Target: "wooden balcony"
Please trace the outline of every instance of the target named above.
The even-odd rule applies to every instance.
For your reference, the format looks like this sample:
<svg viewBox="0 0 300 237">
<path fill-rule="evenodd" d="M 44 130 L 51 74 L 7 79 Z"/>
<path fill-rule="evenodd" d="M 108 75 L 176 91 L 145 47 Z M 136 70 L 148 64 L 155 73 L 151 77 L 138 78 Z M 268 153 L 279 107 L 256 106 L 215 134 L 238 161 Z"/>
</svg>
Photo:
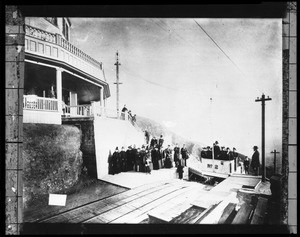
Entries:
<svg viewBox="0 0 300 237">
<path fill-rule="evenodd" d="M 52 98 L 39 97 L 35 95 L 23 95 L 23 101 L 24 123 L 42 123 L 57 124 L 61 124 L 61 119 L 62 117 L 66 119 L 71 118 L 75 119 L 78 118 L 103 118 L 116 119 L 128 121 L 134 124 L 130 115 L 126 112 L 117 112 L 117 110 L 110 109 L 105 107 L 101 106 L 99 102 L 93 102 L 90 104 L 72 106 L 64 105 L 61 112 L 58 108 L 59 101 L 58 99 Z"/>
<path fill-rule="evenodd" d="M 55 60 L 60 61 L 78 69 L 100 80 L 105 81 L 103 77 L 102 68 L 102 63 L 94 59 L 61 37 L 61 35 L 48 32 L 31 26 L 25 25 L 25 52 L 31 53 L 35 55 L 44 57 Z"/>
</svg>

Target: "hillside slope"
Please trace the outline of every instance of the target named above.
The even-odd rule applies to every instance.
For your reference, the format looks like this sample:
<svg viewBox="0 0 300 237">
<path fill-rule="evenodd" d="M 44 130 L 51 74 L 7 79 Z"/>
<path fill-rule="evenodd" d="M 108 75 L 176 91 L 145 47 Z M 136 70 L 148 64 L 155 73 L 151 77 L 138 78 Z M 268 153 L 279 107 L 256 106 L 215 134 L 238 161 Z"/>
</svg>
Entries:
<svg viewBox="0 0 300 237">
<path fill-rule="evenodd" d="M 200 156 L 201 147 L 206 146 L 204 143 L 193 141 L 190 140 L 182 137 L 171 131 L 163 125 L 153 120 L 141 116 L 137 116 L 136 119 L 136 123 L 138 127 L 142 130 L 147 130 L 150 134 L 150 139 L 154 136 L 157 138 L 159 138 L 161 134 L 164 136 L 166 142 L 165 146 L 166 146 L 170 143 L 171 146 L 176 144 L 177 143 L 181 146 L 185 143 L 188 150 L 188 152 L 196 156 Z"/>
</svg>

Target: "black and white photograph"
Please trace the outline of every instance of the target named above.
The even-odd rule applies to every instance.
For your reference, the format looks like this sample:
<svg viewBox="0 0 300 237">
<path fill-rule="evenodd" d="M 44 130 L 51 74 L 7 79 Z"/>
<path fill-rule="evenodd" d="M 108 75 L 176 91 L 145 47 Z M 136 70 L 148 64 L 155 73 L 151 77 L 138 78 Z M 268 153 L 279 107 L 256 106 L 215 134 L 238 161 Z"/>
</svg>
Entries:
<svg viewBox="0 0 300 237">
<path fill-rule="evenodd" d="M 22 146 L 6 143 L 6 154 L 17 150 L 23 161 L 17 163 L 17 170 L 22 169 L 22 178 L 18 176 L 18 191 L 13 187 L 9 190 L 12 194 L 21 192 L 22 222 L 42 226 L 52 224 L 73 224 L 85 226 L 98 225 L 110 228 L 115 224 L 140 226 L 182 225 L 186 227 L 206 225 L 256 227 L 260 229 L 276 227 L 294 223 L 292 219 L 285 218 L 281 206 L 292 204 L 297 192 L 289 189 L 288 194 L 283 194 L 284 178 L 289 174 L 288 182 L 296 182 L 294 174 L 286 168 L 284 106 L 285 102 L 284 75 L 285 26 L 283 17 L 129 17 L 73 16 L 54 15 L 43 16 L 25 16 L 23 22 L 23 46 L 14 46 L 17 55 L 23 49 L 22 63 L 15 64 L 6 62 L 6 70 L 17 71 L 22 67 L 23 85 L 15 86 L 14 81 L 6 82 L 6 88 L 17 93 L 20 102 L 17 109 L 22 111 Z M 296 156 L 293 145 L 287 145 L 290 156 Z M 289 13 L 289 22 L 296 21 L 296 14 Z M 6 30 L 6 38 L 19 38 Z M 13 159 L 6 155 L 6 166 L 11 164 Z M 290 132 L 287 144 L 297 135 Z M 291 93 L 289 103 L 294 105 L 293 98 Z M 5 54 L 12 54 L 11 50 L 7 48 Z M 288 90 L 293 91 L 291 81 Z M 13 179 L 8 173 L 5 178 Z"/>
</svg>

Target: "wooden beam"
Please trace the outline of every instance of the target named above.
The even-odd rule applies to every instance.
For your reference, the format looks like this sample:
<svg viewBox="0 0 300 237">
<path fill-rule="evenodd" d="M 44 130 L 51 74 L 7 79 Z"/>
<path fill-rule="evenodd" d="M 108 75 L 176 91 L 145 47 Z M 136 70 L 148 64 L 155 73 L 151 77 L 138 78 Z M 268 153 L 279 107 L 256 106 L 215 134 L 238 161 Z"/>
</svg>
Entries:
<svg viewBox="0 0 300 237">
<path fill-rule="evenodd" d="M 268 203 L 268 199 L 261 197 L 259 197 L 258 200 L 257 205 L 255 209 L 254 214 L 251 221 L 251 224 L 264 224 L 265 214 L 266 216 L 266 211 Z"/>
</svg>

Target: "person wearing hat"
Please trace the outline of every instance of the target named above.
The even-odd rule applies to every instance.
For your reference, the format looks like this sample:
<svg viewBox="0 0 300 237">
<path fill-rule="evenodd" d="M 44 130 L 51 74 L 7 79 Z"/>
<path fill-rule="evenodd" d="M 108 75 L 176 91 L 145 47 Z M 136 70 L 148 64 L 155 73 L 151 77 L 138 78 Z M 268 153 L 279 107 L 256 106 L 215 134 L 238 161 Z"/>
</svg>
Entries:
<svg viewBox="0 0 300 237">
<path fill-rule="evenodd" d="M 214 159 L 218 159 L 221 153 L 220 146 L 219 148 L 218 141 L 215 141 L 215 143 L 213 145 Z"/>
<path fill-rule="evenodd" d="M 201 158 L 208 158 L 207 155 L 207 147 L 203 147 L 200 154 L 201 154 Z"/>
<path fill-rule="evenodd" d="M 177 168 L 177 166 L 178 162 L 180 158 L 180 146 L 179 148 L 178 143 L 176 143 L 176 144 L 173 150 L 174 150 L 174 161 Z"/>
<path fill-rule="evenodd" d="M 208 159 L 212 159 L 212 151 L 210 146 L 207 146 L 207 157 Z"/>
<path fill-rule="evenodd" d="M 186 161 L 189 157 L 187 149 L 184 143 L 183 146 L 181 149 L 181 155 L 184 162 L 183 165 L 186 166 Z"/>
<path fill-rule="evenodd" d="M 260 162 L 259 160 L 259 156 L 258 147 L 256 146 L 253 147 L 254 152 L 252 156 L 251 164 L 251 168 L 253 169 L 255 175 L 258 175 L 259 171 Z"/>
<path fill-rule="evenodd" d="M 172 148 L 171 150 L 170 145 L 168 145 L 168 146 L 165 150 L 165 155 L 166 155 L 164 167 L 167 168 L 172 168 Z"/>
<path fill-rule="evenodd" d="M 220 155 L 216 155 L 214 152 L 214 159 L 216 159 L 227 160 L 226 151 L 224 150 L 225 148 L 226 147 L 222 146 L 220 151 L 219 154 Z"/>
<path fill-rule="evenodd" d="M 151 151 L 151 159 L 153 166 L 153 170 L 158 170 L 159 168 L 159 153 L 158 148 L 156 145 L 155 148 L 154 147 Z"/>
<path fill-rule="evenodd" d="M 126 151 L 126 171 L 130 171 L 133 170 L 132 161 L 133 160 L 132 155 L 132 147 L 130 146 L 128 146 L 128 149 Z"/>
<path fill-rule="evenodd" d="M 164 142 L 163 135 L 160 135 L 160 137 L 158 141 L 158 145 L 159 151 L 160 151 L 162 147 Z"/>
<path fill-rule="evenodd" d="M 127 159 L 125 149 L 122 145 L 120 153 L 121 172 L 126 172 L 127 170 L 126 171 L 127 166 L 126 168 L 127 164 Z"/>
<path fill-rule="evenodd" d="M 147 146 L 149 143 L 150 135 L 148 131 L 146 130 L 144 131 L 145 137 L 145 142 Z"/>
<path fill-rule="evenodd" d="M 120 166 L 119 161 L 120 163 L 120 159 L 119 155 L 120 157 L 119 151 L 117 146 L 112 156 L 112 174 L 116 174 L 120 173 Z"/>
</svg>

